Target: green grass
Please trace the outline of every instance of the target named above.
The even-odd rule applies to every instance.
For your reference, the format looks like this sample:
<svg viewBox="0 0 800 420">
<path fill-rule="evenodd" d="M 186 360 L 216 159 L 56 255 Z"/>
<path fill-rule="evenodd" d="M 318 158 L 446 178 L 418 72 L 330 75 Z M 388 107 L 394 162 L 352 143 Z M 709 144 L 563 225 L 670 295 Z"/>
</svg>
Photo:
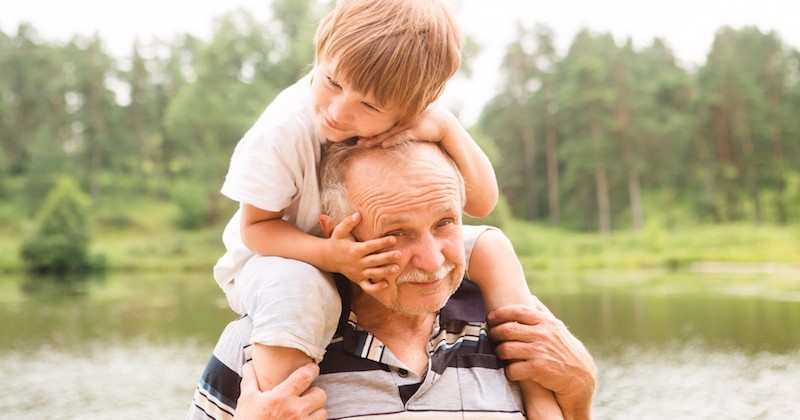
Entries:
<svg viewBox="0 0 800 420">
<path fill-rule="evenodd" d="M 622 231 L 614 232 L 606 238 L 596 233 L 578 233 L 555 229 L 517 220 L 505 228 L 526 268 L 537 270 L 596 270 L 601 269 L 624 270 L 636 270 L 656 268 L 681 269 L 704 263 L 732 263 L 748 265 L 778 264 L 800 267 L 800 227 L 757 226 L 746 224 L 691 226 L 666 230 L 658 227 L 649 227 L 641 232 Z"/>
</svg>

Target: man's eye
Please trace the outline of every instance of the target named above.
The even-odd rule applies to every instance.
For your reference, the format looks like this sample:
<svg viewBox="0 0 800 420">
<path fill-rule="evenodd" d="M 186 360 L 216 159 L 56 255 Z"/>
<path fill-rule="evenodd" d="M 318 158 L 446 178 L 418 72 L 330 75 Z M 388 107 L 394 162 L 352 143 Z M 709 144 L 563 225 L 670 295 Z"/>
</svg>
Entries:
<svg viewBox="0 0 800 420">
<path fill-rule="evenodd" d="M 437 225 L 438 227 L 442 227 L 447 226 L 455 222 L 453 221 L 455 220 L 447 218 L 449 219 L 444 219 L 440 221 Z"/>
<path fill-rule="evenodd" d="M 398 237 L 403 236 L 403 232 L 399 231 L 393 231 L 385 234 L 384 236 L 393 236 Z"/>
</svg>

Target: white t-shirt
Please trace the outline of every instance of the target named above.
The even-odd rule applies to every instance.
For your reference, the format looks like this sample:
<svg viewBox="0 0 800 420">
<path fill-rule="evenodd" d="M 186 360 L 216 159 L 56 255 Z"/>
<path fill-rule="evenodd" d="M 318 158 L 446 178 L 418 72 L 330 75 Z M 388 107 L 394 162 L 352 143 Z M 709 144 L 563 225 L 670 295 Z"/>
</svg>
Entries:
<svg viewBox="0 0 800 420">
<path fill-rule="evenodd" d="M 310 99 L 311 79 L 310 73 L 279 94 L 239 142 L 234 151 L 228 173 L 221 190 L 222 194 L 240 203 L 245 203 L 272 212 L 284 211 L 283 219 L 310 235 L 322 236 L 319 224 L 320 207 L 317 168 L 320 158 L 321 145 L 327 141 L 316 129 L 315 119 Z M 222 237 L 227 251 L 218 261 L 214 268 L 214 278 L 222 288 L 235 277 L 245 261 L 254 255 L 242 242 L 240 228 L 240 211 L 237 211 L 226 226 Z"/>
</svg>

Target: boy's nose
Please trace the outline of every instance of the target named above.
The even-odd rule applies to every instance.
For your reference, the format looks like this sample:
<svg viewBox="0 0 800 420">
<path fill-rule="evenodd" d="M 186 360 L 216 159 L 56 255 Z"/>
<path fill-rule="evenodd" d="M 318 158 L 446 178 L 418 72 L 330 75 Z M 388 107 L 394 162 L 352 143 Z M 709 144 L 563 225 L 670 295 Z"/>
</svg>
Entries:
<svg viewBox="0 0 800 420">
<path fill-rule="evenodd" d="M 346 122 L 348 118 L 348 105 L 346 100 L 342 97 L 338 97 L 333 99 L 330 104 L 329 109 L 329 113 L 332 119 L 333 119 L 338 123 Z"/>
</svg>

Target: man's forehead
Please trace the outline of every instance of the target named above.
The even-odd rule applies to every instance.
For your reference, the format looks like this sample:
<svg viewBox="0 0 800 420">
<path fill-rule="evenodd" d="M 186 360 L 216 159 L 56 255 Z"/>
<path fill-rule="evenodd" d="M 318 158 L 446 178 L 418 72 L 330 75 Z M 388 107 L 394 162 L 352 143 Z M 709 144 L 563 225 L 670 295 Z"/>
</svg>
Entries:
<svg viewBox="0 0 800 420">
<path fill-rule="evenodd" d="M 378 210 L 375 224 L 378 228 L 407 225 L 413 222 L 415 218 L 419 216 L 420 212 L 412 208 L 398 210 L 392 213 L 382 213 L 380 207 Z M 460 210 L 453 201 L 453 204 L 442 203 L 428 207 L 425 212 L 428 216 L 436 218 L 445 217 L 456 217 L 460 214 Z"/>
</svg>

